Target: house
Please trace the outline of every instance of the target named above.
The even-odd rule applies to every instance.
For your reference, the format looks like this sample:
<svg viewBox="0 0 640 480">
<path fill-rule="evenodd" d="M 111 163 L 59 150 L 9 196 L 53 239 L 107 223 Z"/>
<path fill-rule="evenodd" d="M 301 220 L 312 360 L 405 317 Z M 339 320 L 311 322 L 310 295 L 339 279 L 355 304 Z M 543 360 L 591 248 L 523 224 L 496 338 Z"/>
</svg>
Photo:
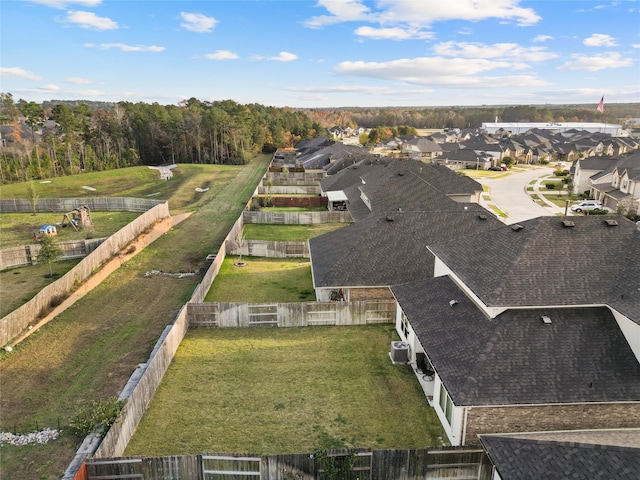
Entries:
<svg viewBox="0 0 640 480">
<path fill-rule="evenodd" d="M 610 163 L 609 167 L 602 172 L 590 177 L 590 196 L 595 199 L 601 201 L 604 206 L 614 211 L 618 211 L 626 215 L 640 215 L 640 151 L 633 152 L 633 154 L 622 156 Z"/>
<path fill-rule="evenodd" d="M 429 163 L 441 155 L 442 155 L 443 151 L 442 147 L 435 142 L 424 137 L 417 137 L 406 141 L 401 146 L 401 152 L 406 155 L 411 159 L 418 160 Z"/>
<path fill-rule="evenodd" d="M 632 252 L 640 252 L 640 230 L 624 216 L 573 216 L 570 221 L 551 217 L 543 217 L 470 235 L 465 235 L 427 247 L 435 257 L 434 277 L 390 288 L 398 303 L 396 330 L 409 347 L 409 357 L 424 391 L 439 417 L 452 445 L 478 444 L 480 434 L 578 429 L 627 428 L 640 426 L 640 258 Z M 424 371 L 434 371 L 425 381 Z"/>
<path fill-rule="evenodd" d="M 576 160 L 573 167 L 573 181 L 574 185 L 573 192 L 575 194 L 581 194 L 585 192 L 590 193 L 592 180 L 591 180 L 594 175 L 601 173 L 610 167 L 615 161 L 610 157 L 602 156 L 604 157 L 589 157 Z"/>
<path fill-rule="evenodd" d="M 375 164 L 350 167 L 335 175 L 326 177 L 321 183 L 323 193 L 342 192 L 347 200 L 348 209 L 355 223 L 333 232 L 311 239 L 309 243 L 313 280 L 317 299 L 322 302 L 331 298 L 331 292 L 342 290 L 346 300 L 392 299 L 389 286 L 399 283 L 405 283 L 431 274 L 434 268 L 433 257 L 426 252 L 426 244 L 454 238 L 460 231 L 475 232 L 493 228 L 501 222 L 477 203 L 482 187 L 470 178 L 458 175 L 445 167 L 416 161 L 387 159 Z"/>
<path fill-rule="evenodd" d="M 619 430 L 546 432 L 503 435 L 483 435 L 479 438 L 492 466 L 492 479 L 511 480 L 566 479 L 585 480 L 611 479 L 622 480 L 637 480 L 640 470 L 640 429 L 623 429 Z"/>
<path fill-rule="evenodd" d="M 480 151 L 465 149 L 456 149 L 451 151 L 445 152 L 437 159 L 438 163 L 444 165 L 453 170 L 464 169 L 469 169 L 486 170 L 492 166 L 495 166 L 498 160 L 492 154 Z"/>
<path fill-rule="evenodd" d="M 371 213 L 368 217 L 335 231 L 309 240 L 310 259 L 312 268 L 312 277 L 317 301 L 330 301 L 333 292 L 342 291 L 345 301 L 382 300 L 393 300 L 390 289 L 393 285 L 405 283 L 429 276 L 434 267 L 434 257 L 426 251 L 425 245 L 432 242 L 446 241 L 455 238 L 461 231 L 476 232 L 495 228 L 500 221 L 477 204 L 461 205 L 442 196 L 432 200 L 434 211 L 417 212 L 408 210 Z"/>
</svg>

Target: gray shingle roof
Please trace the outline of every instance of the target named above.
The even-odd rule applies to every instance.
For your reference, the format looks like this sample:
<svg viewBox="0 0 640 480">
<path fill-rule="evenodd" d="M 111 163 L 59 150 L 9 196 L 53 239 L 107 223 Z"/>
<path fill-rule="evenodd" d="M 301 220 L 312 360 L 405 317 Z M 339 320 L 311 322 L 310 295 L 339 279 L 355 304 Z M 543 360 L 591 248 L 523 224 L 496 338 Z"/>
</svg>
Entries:
<svg viewBox="0 0 640 480">
<path fill-rule="evenodd" d="M 487 306 L 498 307 L 533 306 L 588 305 L 607 304 L 625 293 L 634 292 L 640 287 L 640 231 L 633 222 L 620 215 L 573 216 L 568 218 L 575 226 L 566 228 L 559 217 L 541 217 L 521 222 L 522 229 L 515 231 L 513 225 L 474 235 L 468 235 L 445 243 L 429 245 L 429 249 L 445 263 Z M 607 220 L 615 220 L 618 226 L 608 226 Z"/>
<path fill-rule="evenodd" d="M 457 286 L 447 275 L 391 288 L 408 319 L 427 355 L 455 404 L 461 406 L 640 401 L 640 366 L 610 310 L 605 307 L 579 308 L 510 309 L 490 320 Z M 540 319 L 543 315 L 551 317 L 549 326 Z M 458 301 L 452 308 L 450 300 Z"/>
<path fill-rule="evenodd" d="M 433 276 L 434 261 L 425 244 L 434 241 L 441 241 L 453 238 L 462 231 L 471 232 L 495 228 L 502 224 L 491 214 L 476 204 L 463 205 L 444 198 L 448 208 L 431 212 L 405 212 L 394 211 L 371 214 L 351 225 L 309 240 L 315 287 L 376 286 L 388 286 Z M 478 215 L 483 215 L 487 219 L 481 220 Z"/>
<path fill-rule="evenodd" d="M 624 446 L 604 445 L 589 443 L 563 442 L 530 438 L 519 436 L 483 435 L 481 440 L 486 452 L 503 480 L 563 480 L 567 479 L 580 480 L 637 480 L 640 476 L 640 443 L 636 443 L 636 448 Z M 640 442 L 640 438 L 636 434 L 636 441 Z"/>
</svg>

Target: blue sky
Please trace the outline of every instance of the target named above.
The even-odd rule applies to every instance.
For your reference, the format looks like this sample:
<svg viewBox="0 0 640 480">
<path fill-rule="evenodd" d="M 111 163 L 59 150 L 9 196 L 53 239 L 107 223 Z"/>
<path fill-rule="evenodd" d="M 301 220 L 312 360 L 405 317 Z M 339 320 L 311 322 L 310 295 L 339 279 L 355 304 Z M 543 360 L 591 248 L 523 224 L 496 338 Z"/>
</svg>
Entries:
<svg viewBox="0 0 640 480">
<path fill-rule="evenodd" d="M 640 102 L 640 1 L 520 0 L 211 0 L 207 1 L 3 0 L 0 4 L 0 90 L 26 100 L 77 99 L 175 104 L 192 97 L 209 101 L 229 99 L 242 103 L 298 107 L 340 107 L 590 103 L 597 104 L 603 94 L 607 103 Z"/>
</svg>

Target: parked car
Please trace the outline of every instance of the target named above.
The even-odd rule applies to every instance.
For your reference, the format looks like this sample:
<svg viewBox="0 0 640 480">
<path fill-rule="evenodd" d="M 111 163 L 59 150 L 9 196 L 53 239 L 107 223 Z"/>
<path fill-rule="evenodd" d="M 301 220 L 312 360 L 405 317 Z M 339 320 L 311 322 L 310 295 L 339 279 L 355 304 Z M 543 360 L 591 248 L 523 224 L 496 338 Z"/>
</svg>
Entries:
<svg viewBox="0 0 640 480">
<path fill-rule="evenodd" d="M 571 206 L 571 211 L 579 213 L 585 211 L 597 210 L 598 209 L 603 209 L 603 205 L 599 201 L 591 200 L 587 200 Z"/>
<path fill-rule="evenodd" d="M 493 166 L 488 168 L 489 171 L 502 171 L 502 168 L 497 166 Z"/>
</svg>

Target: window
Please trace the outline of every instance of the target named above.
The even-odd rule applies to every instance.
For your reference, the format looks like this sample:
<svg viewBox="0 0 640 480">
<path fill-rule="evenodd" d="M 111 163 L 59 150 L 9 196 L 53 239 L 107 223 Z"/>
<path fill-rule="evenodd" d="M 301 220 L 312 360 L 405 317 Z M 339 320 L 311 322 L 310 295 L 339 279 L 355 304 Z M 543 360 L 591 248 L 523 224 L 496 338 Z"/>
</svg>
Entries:
<svg viewBox="0 0 640 480">
<path fill-rule="evenodd" d="M 409 340 L 409 324 L 408 319 L 404 313 L 405 312 L 401 311 L 401 329 L 405 340 Z"/>
<path fill-rule="evenodd" d="M 451 426 L 452 420 L 453 404 L 451 399 L 448 393 L 445 389 L 441 383 L 440 390 L 440 406 L 446 417 L 447 421 Z"/>
</svg>

